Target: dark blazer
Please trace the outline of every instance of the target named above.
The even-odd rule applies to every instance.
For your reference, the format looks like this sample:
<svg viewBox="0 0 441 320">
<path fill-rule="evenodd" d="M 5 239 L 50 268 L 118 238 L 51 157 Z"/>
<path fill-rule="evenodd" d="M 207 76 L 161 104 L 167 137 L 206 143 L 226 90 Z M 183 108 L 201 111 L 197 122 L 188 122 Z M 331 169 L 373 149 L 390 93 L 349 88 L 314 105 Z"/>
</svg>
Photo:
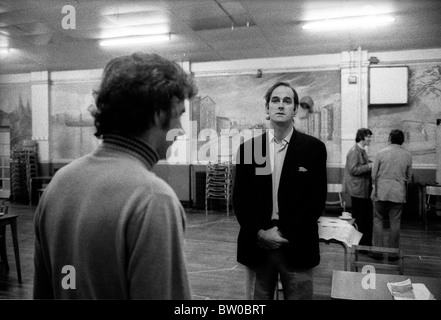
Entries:
<svg viewBox="0 0 441 320">
<path fill-rule="evenodd" d="M 320 259 L 318 229 L 317 220 L 324 210 L 327 192 L 327 177 L 326 164 L 327 154 L 325 144 L 316 138 L 294 130 L 293 134 L 289 143 L 281 174 L 278 193 L 279 215 L 279 228 L 283 236 L 289 240 L 289 244 L 284 244 L 281 249 L 286 259 L 291 266 L 297 268 L 312 268 L 319 264 Z M 233 196 L 234 211 L 240 226 L 237 250 L 237 261 L 247 266 L 252 267 L 258 265 L 268 252 L 257 245 L 257 234 L 260 229 L 271 229 L 272 203 L 272 176 L 270 172 L 268 145 L 269 147 L 268 135 L 266 133 L 247 141 L 240 146 L 236 159 L 236 167 Z M 256 174 L 256 169 L 261 170 L 267 163 L 269 167 L 268 174 Z M 252 150 L 252 158 L 249 151 Z"/>
<path fill-rule="evenodd" d="M 344 181 L 344 191 L 352 197 L 361 198 L 369 198 L 371 193 L 371 169 L 369 165 L 369 160 L 366 151 L 358 146 L 356 143 L 349 151 L 347 155 L 345 168 Z"/>
</svg>

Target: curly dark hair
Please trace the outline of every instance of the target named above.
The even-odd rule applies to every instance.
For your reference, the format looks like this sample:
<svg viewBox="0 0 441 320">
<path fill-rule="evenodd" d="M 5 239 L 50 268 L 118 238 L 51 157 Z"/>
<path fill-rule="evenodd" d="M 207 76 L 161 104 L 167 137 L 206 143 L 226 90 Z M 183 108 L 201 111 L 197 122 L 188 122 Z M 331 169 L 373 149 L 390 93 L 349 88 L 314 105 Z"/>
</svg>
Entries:
<svg viewBox="0 0 441 320">
<path fill-rule="evenodd" d="M 356 137 L 355 139 L 356 143 L 360 142 L 365 140 L 365 137 L 370 136 L 372 135 L 372 131 L 370 129 L 366 128 L 361 128 L 357 130 Z"/>
<path fill-rule="evenodd" d="M 96 92 L 96 110 L 92 111 L 96 130 L 95 136 L 101 138 L 103 134 L 114 133 L 139 136 L 152 126 L 156 114 L 163 110 L 169 118 L 171 117 L 172 101 L 175 97 L 180 101 L 193 98 L 197 93 L 197 88 L 192 77 L 185 72 L 177 63 L 168 60 L 156 54 L 135 53 L 130 55 L 112 59 L 106 66 L 103 72 L 103 77 L 100 87 Z M 168 122 L 163 126 L 169 126 Z"/>
</svg>

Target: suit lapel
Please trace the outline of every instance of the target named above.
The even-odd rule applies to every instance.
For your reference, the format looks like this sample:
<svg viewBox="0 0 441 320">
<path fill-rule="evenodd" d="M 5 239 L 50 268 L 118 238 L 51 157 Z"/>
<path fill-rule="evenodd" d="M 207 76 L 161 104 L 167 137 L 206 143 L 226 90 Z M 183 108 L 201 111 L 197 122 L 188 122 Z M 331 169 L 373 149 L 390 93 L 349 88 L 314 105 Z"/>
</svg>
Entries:
<svg viewBox="0 0 441 320">
<path fill-rule="evenodd" d="M 366 150 L 361 148 L 360 147 L 362 157 L 366 164 L 370 162 L 369 161 Z"/>
<path fill-rule="evenodd" d="M 294 129 L 293 133 L 289 142 L 287 152 L 284 160 L 282 169 L 281 178 L 279 185 L 280 186 L 286 178 L 285 177 L 289 176 L 293 169 L 294 170 L 297 164 L 297 152 L 299 147 L 301 143 L 301 140 L 299 135 L 297 131 Z"/>
</svg>

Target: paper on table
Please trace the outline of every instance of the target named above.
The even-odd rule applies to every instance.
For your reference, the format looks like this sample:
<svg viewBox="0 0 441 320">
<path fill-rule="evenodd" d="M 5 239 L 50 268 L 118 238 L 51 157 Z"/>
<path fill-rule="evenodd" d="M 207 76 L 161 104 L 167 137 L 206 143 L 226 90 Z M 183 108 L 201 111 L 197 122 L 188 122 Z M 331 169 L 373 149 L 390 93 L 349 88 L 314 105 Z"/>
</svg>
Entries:
<svg viewBox="0 0 441 320">
<path fill-rule="evenodd" d="M 387 283 L 388 288 L 395 300 L 436 300 L 424 284 L 418 283 L 411 283 L 410 279 L 399 282 L 391 283 Z"/>
<path fill-rule="evenodd" d="M 319 223 L 323 226 L 343 226 L 352 225 L 347 220 L 343 220 L 339 218 L 321 216 L 320 218 L 319 216 L 318 223 Z"/>
<path fill-rule="evenodd" d="M 413 291 L 413 287 L 409 278 L 405 280 L 400 282 L 390 283 L 388 281 L 387 286 L 388 288 L 395 300 L 413 300 L 415 299 L 415 295 Z"/>
<path fill-rule="evenodd" d="M 363 234 L 356 230 L 351 224 L 346 221 L 338 219 L 330 219 L 326 217 L 321 217 L 318 219 L 319 231 L 319 238 L 327 240 L 333 239 L 344 242 L 349 248 L 353 245 L 358 245 L 359 242 Z"/>
<path fill-rule="evenodd" d="M 420 283 L 415 283 L 413 284 L 412 284 L 415 297 L 416 300 L 436 300 L 424 284 Z"/>
</svg>

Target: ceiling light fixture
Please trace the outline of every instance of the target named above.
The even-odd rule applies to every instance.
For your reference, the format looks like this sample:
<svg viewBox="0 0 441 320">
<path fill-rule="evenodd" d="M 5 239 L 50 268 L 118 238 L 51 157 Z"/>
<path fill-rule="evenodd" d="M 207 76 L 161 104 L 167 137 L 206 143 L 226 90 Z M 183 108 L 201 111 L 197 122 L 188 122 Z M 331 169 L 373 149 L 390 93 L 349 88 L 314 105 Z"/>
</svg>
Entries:
<svg viewBox="0 0 441 320">
<path fill-rule="evenodd" d="M 156 24 L 158 25 L 139 26 L 123 27 L 103 29 L 100 33 L 100 40 L 109 39 L 123 37 L 142 36 L 146 36 L 162 34 L 166 34 L 170 33 L 170 27 L 165 24 Z"/>
<path fill-rule="evenodd" d="M 306 30 L 322 30 L 320 31 L 351 29 L 357 28 L 368 29 L 373 28 L 381 26 L 388 25 L 396 20 L 392 16 L 382 15 L 368 15 L 362 16 L 329 19 L 310 22 L 306 23 L 302 28 Z"/>
<path fill-rule="evenodd" d="M 100 44 L 102 46 L 114 46 L 127 45 L 129 44 L 134 45 L 138 45 L 147 44 L 155 42 L 167 41 L 171 39 L 171 34 L 169 33 L 167 34 L 163 34 L 143 36 L 119 37 L 121 38 L 111 38 L 101 41 Z"/>
</svg>

